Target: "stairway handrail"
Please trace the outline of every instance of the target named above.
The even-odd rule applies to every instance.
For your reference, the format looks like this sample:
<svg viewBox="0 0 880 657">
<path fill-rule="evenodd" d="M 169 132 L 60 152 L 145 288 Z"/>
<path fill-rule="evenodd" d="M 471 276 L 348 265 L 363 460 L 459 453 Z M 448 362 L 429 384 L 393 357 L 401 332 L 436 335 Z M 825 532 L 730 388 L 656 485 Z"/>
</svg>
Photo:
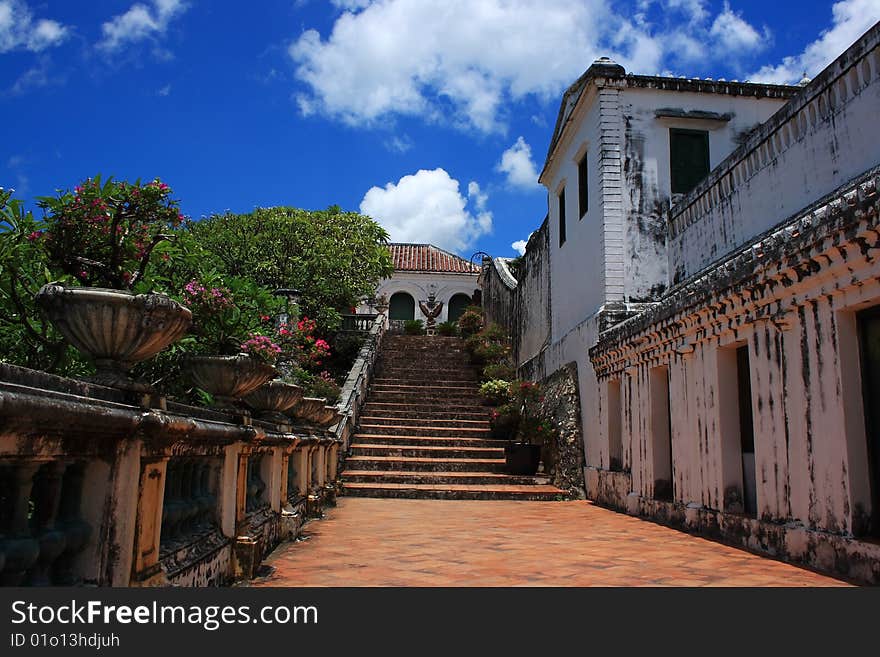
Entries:
<svg viewBox="0 0 880 657">
<path fill-rule="evenodd" d="M 340 450 L 340 459 L 347 453 L 349 445 L 348 441 L 357 423 L 364 400 L 366 391 L 369 386 L 378 356 L 381 341 L 388 328 L 388 319 L 386 313 L 379 313 L 373 320 L 367 333 L 367 337 L 342 387 L 340 398 L 337 407 L 343 417 L 336 426 L 335 433 L 336 437 L 342 444 L 343 449 Z"/>
</svg>

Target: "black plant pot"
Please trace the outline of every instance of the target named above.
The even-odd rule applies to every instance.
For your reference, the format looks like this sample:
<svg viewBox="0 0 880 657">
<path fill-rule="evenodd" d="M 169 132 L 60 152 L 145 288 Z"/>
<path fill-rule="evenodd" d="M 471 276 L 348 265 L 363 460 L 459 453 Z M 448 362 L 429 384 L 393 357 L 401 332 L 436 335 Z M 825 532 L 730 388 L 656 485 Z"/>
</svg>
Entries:
<svg viewBox="0 0 880 657">
<path fill-rule="evenodd" d="M 535 474 L 539 467 L 541 452 L 541 445 L 522 443 L 511 443 L 504 448 L 505 453 L 506 467 L 509 474 L 530 476 Z"/>
</svg>

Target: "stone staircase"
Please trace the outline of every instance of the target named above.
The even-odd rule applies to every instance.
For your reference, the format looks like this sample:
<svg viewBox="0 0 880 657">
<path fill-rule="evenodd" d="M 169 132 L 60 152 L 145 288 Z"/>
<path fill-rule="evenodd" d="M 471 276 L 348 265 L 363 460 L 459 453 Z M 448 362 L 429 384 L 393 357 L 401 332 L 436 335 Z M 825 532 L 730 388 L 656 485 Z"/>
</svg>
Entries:
<svg viewBox="0 0 880 657">
<path fill-rule="evenodd" d="M 556 500 L 566 497 L 566 492 L 548 484 L 545 478 L 514 476 L 505 473 L 504 443 L 489 437 L 489 407 L 482 404 L 477 373 L 470 364 L 462 339 L 452 337 L 389 335 L 383 341 L 376 374 L 369 391 L 342 475 L 344 496 L 431 499 L 455 499 Z"/>
</svg>

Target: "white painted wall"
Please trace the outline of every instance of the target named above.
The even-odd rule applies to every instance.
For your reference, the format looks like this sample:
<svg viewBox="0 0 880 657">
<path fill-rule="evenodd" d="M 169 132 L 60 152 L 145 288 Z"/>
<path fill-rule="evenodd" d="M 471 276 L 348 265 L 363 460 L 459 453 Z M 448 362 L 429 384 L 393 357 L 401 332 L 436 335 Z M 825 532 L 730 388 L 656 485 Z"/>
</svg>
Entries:
<svg viewBox="0 0 880 657">
<path fill-rule="evenodd" d="M 448 302 L 455 294 L 463 294 L 470 298 L 480 288 L 477 280 L 478 274 L 429 273 L 401 271 L 394 273 L 392 277 L 381 281 L 376 290 L 376 296 L 384 295 L 389 301 L 392 295 L 398 292 L 405 292 L 411 295 L 415 301 L 415 319 L 427 320 L 419 308 L 419 301 L 427 300 L 431 283 L 436 286 L 436 299 L 444 303 L 440 316 L 436 319 L 438 323 L 448 320 Z M 362 303 L 356 310 L 360 313 L 367 313 L 370 309 Z"/>
<path fill-rule="evenodd" d="M 714 93 L 692 92 L 628 86 L 625 80 L 589 83 L 542 179 L 548 193 L 551 266 L 552 340 L 557 341 L 608 302 L 637 302 L 655 299 L 665 290 L 668 281 L 665 231 L 671 194 L 669 148 L 669 128 L 708 130 L 710 143 L 710 167 L 718 164 L 736 148 L 745 133 L 775 113 L 784 103 L 784 99 Z M 588 212 L 581 218 L 578 213 L 579 198 L 577 165 L 585 152 L 589 159 L 589 189 Z M 655 111 L 666 107 L 686 112 L 696 110 L 732 115 L 729 121 L 656 117 Z M 566 188 L 566 243 L 559 247 L 559 191 Z"/>
<path fill-rule="evenodd" d="M 877 30 L 873 30 L 860 40 L 851 56 L 837 60 L 782 111 L 728 160 L 673 213 L 673 225 L 676 235 L 670 242 L 670 275 L 673 283 L 691 275 L 877 164 L 880 150 L 880 133 L 875 126 L 880 95 L 880 50 Z"/>
<path fill-rule="evenodd" d="M 668 279 L 665 242 L 668 210 L 671 204 L 670 149 L 670 128 L 708 131 L 710 168 L 716 167 L 739 145 L 747 133 L 774 114 L 786 101 L 777 98 L 669 91 L 634 87 L 624 89 L 620 95 L 624 135 L 623 210 L 625 218 L 625 247 L 623 263 L 626 301 L 643 301 L 656 299 L 666 287 Z M 732 116 L 729 121 L 684 118 L 656 117 L 655 112 L 662 107 L 690 112 L 694 110 Z"/>
</svg>

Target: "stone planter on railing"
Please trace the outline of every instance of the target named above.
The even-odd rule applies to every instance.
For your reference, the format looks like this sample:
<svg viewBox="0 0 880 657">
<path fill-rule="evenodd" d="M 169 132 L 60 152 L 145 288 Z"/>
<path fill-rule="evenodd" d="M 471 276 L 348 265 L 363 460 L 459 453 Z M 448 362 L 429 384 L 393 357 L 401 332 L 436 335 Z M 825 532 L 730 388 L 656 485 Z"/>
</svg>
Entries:
<svg viewBox="0 0 880 657">
<path fill-rule="evenodd" d="M 289 423 L 289 419 L 284 413 L 295 406 L 303 397 L 302 387 L 275 379 L 266 383 L 244 396 L 243 401 L 250 407 L 257 412 L 257 416 L 262 419 L 279 423 Z"/>
<path fill-rule="evenodd" d="M 232 356 L 196 356 L 188 358 L 188 367 L 194 383 L 200 388 L 213 396 L 215 406 L 226 407 L 235 407 L 238 401 L 264 384 L 278 374 L 277 370 L 267 363 L 243 354 Z"/>
<path fill-rule="evenodd" d="M 132 381 L 127 374 L 133 365 L 152 357 L 183 336 L 192 323 L 192 313 L 186 308 L 163 294 L 134 294 L 130 292 L 100 288 L 70 287 L 55 283 L 42 286 L 35 299 L 47 317 L 64 337 L 75 347 L 94 361 L 97 371 L 93 381 L 97 384 L 143 391 L 149 386 Z"/>
<path fill-rule="evenodd" d="M 323 428 L 328 428 L 339 422 L 342 416 L 338 408 L 333 406 L 327 406 L 327 398 L 313 398 L 303 397 L 297 404 L 293 410 L 296 417 L 307 423 Z"/>
</svg>

